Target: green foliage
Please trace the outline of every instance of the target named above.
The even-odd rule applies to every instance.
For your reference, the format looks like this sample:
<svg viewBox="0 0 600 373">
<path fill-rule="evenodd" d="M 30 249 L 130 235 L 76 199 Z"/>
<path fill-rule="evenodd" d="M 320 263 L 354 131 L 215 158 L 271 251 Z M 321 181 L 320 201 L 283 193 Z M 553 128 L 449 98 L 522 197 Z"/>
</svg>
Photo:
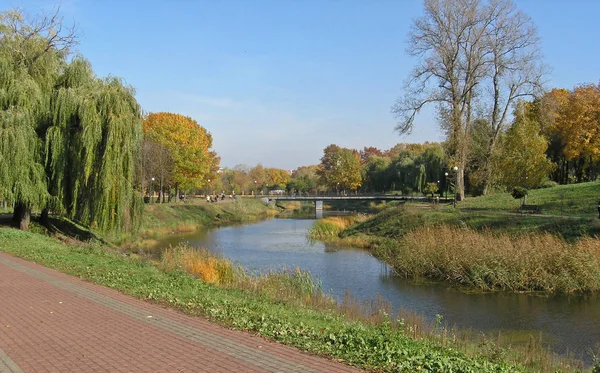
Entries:
<svg viewBox="0 0 600 373">
<path fill-rule="evenodd" d="M 528 191 L 526 188 L 520 187 L 517 186 L 516 188 L 515 186 L 511 192 L 512 197 L 515 199 L 521 199 L 525 197 L 528 193 Z"/>
<path fill-rule="evenodd" d="M 529 188 L 534 188 L 540 185 L 554 169 L 555 165 L 547 158 L 545 153 L 548 147 L 547 141 L 540 133 L 540 124 L 528 117 L 525 104 L 521 102 L 517 107 L 515 121 L 502 140 L 499 151 L 494 154 L 494 160 L 497 182 L 501 185 L 511 188 L 518 186 Z"/>
<path fill-rule="evenodd" d="M 56 29 L 63 31 L 60 17 L 43 18 L 28 24 L 19 12 L 3 12 L 0 17 L 0 122 L 0 199 L 13 201 L 29 210 L 33 208 L 49 208 L 56 212 L 65 211 L 68 216 L 104 231 L 115 230 L 129 230 L 135 226 L 139 212 L 139 197 L 134 190 L 134 162 L 141 137 L 140 109 L 131 87 L 127 87 L 117 78 L 96 79 L 88 62 L 80 57 L 68 60 L 68 48 L 75 42 L 73 34 L 56 34 Z"/>
<path fill-rule="evenodd" d="M 434 193 L 438 192 L 439 187 L 438 183 L 433 182 L 428 182 L 423 190 L 423 193 L 427 195 L 431 194 L 433 196 Z"/>
</svg>

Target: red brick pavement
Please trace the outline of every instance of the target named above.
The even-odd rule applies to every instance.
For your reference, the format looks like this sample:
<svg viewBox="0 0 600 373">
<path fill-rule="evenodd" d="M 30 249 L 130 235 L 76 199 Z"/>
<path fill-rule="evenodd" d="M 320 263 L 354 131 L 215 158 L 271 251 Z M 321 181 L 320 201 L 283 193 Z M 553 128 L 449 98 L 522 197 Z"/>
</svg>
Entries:
<svg viewBox="0 0 600 373">
<path fill-rule="evenodd" d="M 187 316 L 176 311 L 135 299 L 108 288 L 102 287 L 8 255 L 0 252 L 0 372 L 233 372 L 360 372 L 353 368 L 321 358 L 245 333 L 226 329 L 200 318 Z"/>
</svg>

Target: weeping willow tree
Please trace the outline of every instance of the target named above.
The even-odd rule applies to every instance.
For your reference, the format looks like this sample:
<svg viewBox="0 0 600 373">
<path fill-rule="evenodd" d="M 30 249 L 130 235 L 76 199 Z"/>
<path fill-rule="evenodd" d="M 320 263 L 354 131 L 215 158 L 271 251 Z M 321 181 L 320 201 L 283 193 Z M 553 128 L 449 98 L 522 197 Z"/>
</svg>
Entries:
<svg viewBox="0 0 600 373">
<path fill-rule="evenodd" d="M 133 227 L 142 204 L 133 187 L 134 164 L 141 137 L 141 121 L 140 108 L 134 97 L 134 91 L 116 78 L 99 79 L 95 76 L 88 62 L 80 56 L 69 61 L 69 48 L 76 42 L 73 29 L 64 29 L 57 14 L 28 24 L 20 12 L 12 11 L 0 14 L 0 199 L 11 201 L 15 204 L 15 220 L 22 229 L 27 229 L 31 209 L 50 210 L 64 214 L 85 224 L 107 231 L 127 230 Z"/>
<path fill-rule="evenodd" d="M 64 210 L 69 217 L 105 231 L 129 230 L 135 222 L 142 206 L 141 195 L 134 193 L 135 163 L 141 139 L 141 110 L 134 96 L 134 89 L 126 86 L 117 78 L 97 79 L 87 61 L 77 58 L 66 67 L 63 75 L 59 77 L 58 84 L 51 101 L 50 110 L 52 117 L 51 123 L 45 132 L 45 164 L 48 175 L 49 207 L 56 210 Z"/>
</svg>

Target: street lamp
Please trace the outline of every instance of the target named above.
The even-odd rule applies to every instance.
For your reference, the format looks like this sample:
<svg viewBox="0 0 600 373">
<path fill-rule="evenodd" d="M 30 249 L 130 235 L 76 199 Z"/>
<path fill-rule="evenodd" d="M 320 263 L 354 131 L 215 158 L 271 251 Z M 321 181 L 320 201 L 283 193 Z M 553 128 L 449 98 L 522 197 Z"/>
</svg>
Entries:
<svg viewBox="0 0 600 373">
<path fill-rule="evenodd" d="M 453 171 L 454 169 L 456 179 L 455 182 L 454 190 L 454 194 L 453 207 L 456 207 L 457 197 L 458 178 L 458 166 L 454 166 Z"/>
<path fill-rule="evenodd" d="M 449 185 L 448 180 L 448 172 L 445 172 L 445 178 L 446 190 L 446 194 L 445 198 L 447 202 L 448 189 Z"/>
<path fill-rule="evenodd" d="M 153 199 L 154 193 L 153 184 L 155 180 L 155 177 L 151 177 L 151 187 L 152 195 L 150 197 L 150 201 L 153 202 L 154 202 Z"/>
</svg>

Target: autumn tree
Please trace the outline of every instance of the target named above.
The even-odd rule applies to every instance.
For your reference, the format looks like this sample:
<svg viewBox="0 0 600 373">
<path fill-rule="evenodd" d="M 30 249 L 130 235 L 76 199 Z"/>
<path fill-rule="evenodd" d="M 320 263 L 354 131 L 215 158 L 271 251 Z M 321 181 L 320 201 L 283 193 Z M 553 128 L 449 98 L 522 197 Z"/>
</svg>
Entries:
<svg viewBox="0 0 600 373">
<path fill-rule="evenodd" d="M 281 189 L 285 189 L 287 183 L 291 180 L 291 176 L 289 171 L 283 169 L 273 168 L 266 168 L 265 171 L 269 184 L 275 188 Z"/>
<path fill-rule="evenodd" d="M 519 97 L 534 93 L 544 69 L 539 66 L 538 38 L 529 18 L 517 10 L 511 0 L 492 0 L 485 2 L 478 0 L 424 0 L 425 15 L 415 20 L 409 35 L 408 53 L 420 60 L 407 81 L 405 94 L 391 109 L 399 120 L 397 129 L 401 134 L 412 131 L 415 115 L 426 105 L 432 103 L 437 104 L 442 128 L 446 133 L 452 164 L 458 167 L 457 188 L 459 201 L 464 198 L 464 173 L 469 159 L 472 119 L 475 106 L 486 107 L 493 136 L 488 147 L 490 154 L 496 145 L 498 137 L 505 125 L 509 108 Z M 491 164 L 485 161 L 486 173 L 492 173 Z"/>
<path fill-rule="evenodd" d="M 552 120 L 549 124 L 548 130 L 550 137 L 559 141 L 559 148 L 566 161 L 572 164 L 575 177 L 577 181 L 590 180 L 595 178 L 595 166 L 600 160 L 600 85 L 587 84 L 576 87 L 571 91 L 556 90 L 549 94 L 549 98 L 555 104 L 550 107 L 552 111 Z"/>
<path fill-rule="evenodd" d="M 332 144 L 324 149 L 324 155 L 321 159 L 321 163 L 318 172 L 317 171 L 322 183 L 331 189 L 342 190 L 357 190 L 362 184 L 362 177 L 360 157 L 358 152 Z"/>
<path fill-rule="evenodd" d="M 219 160 L 212 148 L 212 135 L 192 118 L 177 114 L 161 112 L 149 114 L 143 121 L 144 134 L 167 148 L 171 152 L 174 164 L 173 173 L 173 180 L 177 190 L 199 188 L 206 186 L 209 178 L 213 175 L 218 167 Z"/>
<path fill-rule="evenodd" d="M 383 151 L 375 147 L 370 146 L 372 147 L 364 147 L 363 150 L 360 150 L 359 153 L 362 165 L 363 164 L 364 165 L 368 163 L 370 157 L 376 156 L 381 157 L 383 156 Z"/>
</svg>

